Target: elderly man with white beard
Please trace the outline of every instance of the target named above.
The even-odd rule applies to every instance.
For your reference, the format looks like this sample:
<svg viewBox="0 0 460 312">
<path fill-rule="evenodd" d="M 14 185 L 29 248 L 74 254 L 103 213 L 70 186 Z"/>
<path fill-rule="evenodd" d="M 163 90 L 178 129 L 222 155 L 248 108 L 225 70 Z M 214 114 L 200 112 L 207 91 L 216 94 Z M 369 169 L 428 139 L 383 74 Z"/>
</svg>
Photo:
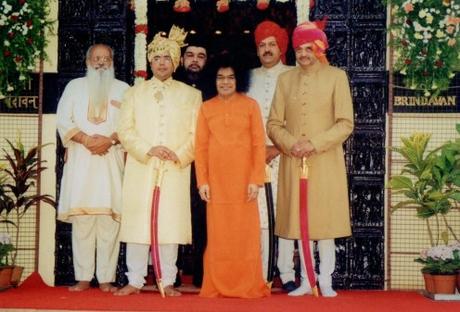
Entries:
<svg viewBox="0 0 460 312">
<path fill-rule="evenodd" d="M 122 96 L 129 85 L 114 78 L 113 51 L 108 45 L 96 44 L 89 48 L 86 56 L 87 76 L 71 80 L 67 85 L 58 104 L 57 113 L 57 128 L 66 151 L 66 159 L 62 179 L 57 218 L 62 221 L 72 223 L 72 247 L 76 284 L 70 287 L 69 291 L 82 291 L 88 289 L 95 273 L 101 290 L 107 292 L 117 290 L 111 283 L 114 281 L 119 250 L 119 226 L 120 222 L 122 178 L 124 162 L 122 149 L 116 132 Z"/>
</svg>

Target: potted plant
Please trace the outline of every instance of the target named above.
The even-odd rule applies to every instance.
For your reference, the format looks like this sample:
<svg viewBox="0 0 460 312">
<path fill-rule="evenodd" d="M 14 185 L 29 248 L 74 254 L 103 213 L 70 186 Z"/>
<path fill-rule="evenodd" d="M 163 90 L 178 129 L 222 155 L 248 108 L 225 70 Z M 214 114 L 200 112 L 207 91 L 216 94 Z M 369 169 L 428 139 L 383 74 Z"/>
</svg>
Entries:
<svg viewBox="0 0 460 312">
<path fill-rule="evenodd" d="M 393 212 L 403 207 L 416 207 L 416 216 L 425 220 L 428 237 L 433 250 L 429 249 L 432 254 L 451 247 L 447 246 L 450 240 L 459 242 L 458 237 L 448 222 L 447 214 L 459 206 L 460 198 L 460 139 L 448 142 L 430 151 L 427 148 L 431 135 L 424 133 L 417 133 L 407 137 L 401 138 L 402 146 L 391 149 L 400 154 L 406 161 L 400 174 L 392 177 L 388 182 L 393 194 L 402 194 L 405 198 L 392 208 Z M 446 270 L 450 267 L 450 263 L 440 263 L 436 257 L 420 257 L 415 260 L 425 265 L 421 272 L 430 273 L 439 265 L 439 269 Z M 460 123 L 455 127 L 460 135 Z"/>
<path fill-rule="evenodd" d="M 423 264 L 422 271 L 424 275 L 427 291 L 431 293 L 450 294 L 455 293 L 456 284 L 458 271 L 460 270 L 460 243 L 445 246 L 443 245 L 431 247 L 427 249 L 422 250 L 419 257 L 413 261 Z"/>
<path fill-rule="evenodd" d="M 13 269 L 13 266 L 8 265 L 8 261 L 9 253 L 14 249 L 9 235 L 5 233 L 0 233 L 0 291 L 9 287 L 12 273 Z"/>
<path fill-rule="evenodd" d="M 55 202 L 51 195 L 42 195 L 32 191 L 32 189 L 36 184 L 36 180 L 38 176 L 47 167 L 41 167 L 45 161 L 38 159 L 38 151 L 44 146 L 35 146 L 26 152 L 23 144 L 19 138 L 15 144 L 6 139 L 6 141 L 10 148 L 10 151 L 3 149 L 4 153 L 4 157 L 7 161 L 6 166 L 0 168 L 0 224 L 4 223 L 4 227 L 12 239 L 14 248 L 9 253 L 8 257 L 11 263 L 14 267 L 11 284 L 15 286 L 19 283 L 23 268 L 16 265 L 22 223 L 21 222 L 30 208 L 34 206 L 41 201 L 45 202 L 55 207 Z"/>
</svg>

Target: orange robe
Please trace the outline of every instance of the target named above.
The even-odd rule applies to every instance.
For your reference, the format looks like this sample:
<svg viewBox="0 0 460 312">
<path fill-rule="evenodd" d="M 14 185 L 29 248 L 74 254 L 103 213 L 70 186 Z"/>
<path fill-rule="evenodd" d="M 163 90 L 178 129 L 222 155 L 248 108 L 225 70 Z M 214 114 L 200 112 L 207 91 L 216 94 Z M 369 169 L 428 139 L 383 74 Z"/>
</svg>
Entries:
<svg viewBox="0 0 460 312">
<path fill-rule="evenodd" d="M 247 202 L 249 184 L 263 185 L 265 160 L 265 137 L 262 119 L 258 104 L 252 98 L 236 93 L 226 100 L 216 97 L 204 102 L 200 109 L 196 133 L 196 169 L 198 186 L 209 184 L 211 200 L 207 205 L 207 227 L 208 239 L 204 259 L 204 277 L 200 295 L 204 297 L 227 297 L 256 298 L 270 295 L 270 291 L 263 279 L 260 249 L 260 226 L 257 201 Z"/>
</svg>

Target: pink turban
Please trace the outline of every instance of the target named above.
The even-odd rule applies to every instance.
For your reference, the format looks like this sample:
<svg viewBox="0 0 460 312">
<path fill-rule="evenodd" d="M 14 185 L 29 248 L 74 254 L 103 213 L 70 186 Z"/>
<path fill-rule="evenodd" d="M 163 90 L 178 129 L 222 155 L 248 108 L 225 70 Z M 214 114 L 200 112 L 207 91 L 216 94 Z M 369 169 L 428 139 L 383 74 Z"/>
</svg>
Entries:
<svg viewBox="0 0 460 312">
<path fill-rule="evenodd" d="M 322 22 L 305 22 L 295 27 L 292 37 L 292 44 L 294 49 L 296 49 L 303 44 L 312 42 L 316 44 L 320 51 L 323 52 L 328 48 L 328 41 L 326 35 L 322 29 L 324 26 Z"/>
</svg>

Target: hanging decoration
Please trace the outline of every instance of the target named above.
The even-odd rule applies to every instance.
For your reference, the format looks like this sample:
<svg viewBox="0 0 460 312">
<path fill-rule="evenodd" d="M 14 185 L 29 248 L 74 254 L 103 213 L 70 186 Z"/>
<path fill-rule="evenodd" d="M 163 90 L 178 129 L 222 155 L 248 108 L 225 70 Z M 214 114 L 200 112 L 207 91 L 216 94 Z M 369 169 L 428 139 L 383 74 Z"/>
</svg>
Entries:
<svg viewBox="0 0 460 312">
<path fill-rule="evenodd" d="M 134 70 L 135 84 L 146 79 L 147 77 L 147 64 L 146 53 L 148 28 L 147 21 L 147 0 L 134 0 L 135 20 L 135 36 L 134 59 Z"/>
<path fill-rule="evenodd" d="M 262 10 L 266 10 L 269 6 L 269 4 L 270 0 L 257 0 L 257 4 L 256 5 L 257 9 Z"/>
<path fill-rule="evenodd" d="M 218 0 L 216 3 L 217 11 L 220 13 L 224 13 L 228 11 L 229 9 L 229 0 Z"/>
<path fill-rule="evenodd" d="M 187 0 L 175 0 L 175 1 L 173 9 L 175 12 L 182 13 L 186 13 L 191 11 L 190 2 Z"/>
<path fill-rule="evenodd" d="M 3 50 L 0 55 L 0 100 L 9 94 L 15 94 L 24 88 L 26 84 L 30 79 L 31 72 L 35 69 L 36 61 L 40 58 L 45 58 L 46 54 L 44 50 L 47 44 L 45 33 L 51 30 L 53 22 L 47 19 L 49 12 L 49 0 L 3 0 L 0 4 L 0 42 L 2 42 Z"/>
<path fill-rule="evenodd" d="M 460 6 L 458 1 L 444 0 L 390 0 L 392 21 L 390 28 L 392 36 L 390 43 L 394 50 L 394 70 L 404 76 L 404 83 L 406 87 L 415 90 L 423 90 L 424 96 L 437 95 L 440 91 L 448 89 L 451 80 L 455 75 L 454 71 L 458 70 L 460 63 L 460 45 L 459 40 Z"/>
<path fill-rule="evenodd" d="M 314 0 L 296 0 L 296 7 L 297 21 L 297 25 L 298 25 L 304 22 L 309 21 L 310 10 L 315 4 Z"/>
</svg>

